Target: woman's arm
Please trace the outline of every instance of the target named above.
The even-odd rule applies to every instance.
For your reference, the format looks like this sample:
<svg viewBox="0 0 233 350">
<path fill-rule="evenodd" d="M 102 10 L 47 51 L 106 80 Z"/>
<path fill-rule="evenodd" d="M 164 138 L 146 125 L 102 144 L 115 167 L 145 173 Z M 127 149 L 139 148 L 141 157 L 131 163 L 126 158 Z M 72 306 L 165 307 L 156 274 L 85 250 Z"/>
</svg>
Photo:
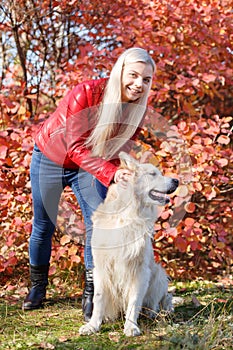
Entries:
<svg viewBox="0 0 233 350">
<path fill-rule="evenodd" d="M 97 178 L 102 183 L 106 186 L 110 184 L 118 167 L 119 163 L 118 159 L 107 161 L 101 158 L 91 156 L 91 151 L 85 145 L 85 141 L 90 134 L 96 123 L 97 114 L 98 107 L 90 105 L 92 102 L 98 100 L 98 96 L 91 85 L 80 84 L 74 89 L 70 95 L 67 111 L 66 126 L 66 132 L 67 154 L 72 161 L 74 163 Z"/>
</svg>

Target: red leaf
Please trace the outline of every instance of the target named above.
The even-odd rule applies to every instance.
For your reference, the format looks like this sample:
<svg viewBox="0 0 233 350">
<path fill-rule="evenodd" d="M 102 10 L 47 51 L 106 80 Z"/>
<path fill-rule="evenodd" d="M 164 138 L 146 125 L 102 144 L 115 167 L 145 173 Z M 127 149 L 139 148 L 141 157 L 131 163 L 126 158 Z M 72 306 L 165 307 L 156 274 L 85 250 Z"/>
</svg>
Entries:
<svg viewBox="0 0 233 350">
<path fill-rule="evenodd" d="M 49 272 L 49 276 L 54 275 L 56 272 L 56 266 L 54 265 L 50 267 Z"/>
<path fill-rule="evenodd" d="M 202 76 L 202 80 L 206 82 L 207 83 L 214 82 L 216 78 L 216 75 L 212 74 L 204 73 Z"/>
<path fill-rule="evenodd" d="M 216 298 L 218 299 L 216 299 L 214 300 L 220 303 L 226 303 L 229 301 L 225 299 Z"/>
<path fill-rule="evenodd" d="M 14 266 L 18 263 L 18 259 L 14 256 L 13 256 L 8 259 L 6 264 L 8 265 L 6 266 Z"/>
<path fill-rule="evenodd" d="M 28 224 L 27 222 L 24 226 L 24 229 L 26 233 L 31 233 L 32 225 L 30 222 Z"/>
<path fill-rule="evenodd" d="M 166 230 L 166 235 L 172 237 L 177 237 L 178 233 L 177 229 L 175 227 L 171 227 Z"/>
<path fill-rule="evenodd" d="M 228 160 L 226 158 L 222 158 L 215 161 L 215 163 L 221 168 L 227 165 L 228 164 Z"/>
<path fill-rule="evenodd" d="M 185 80 L 179 80 L 176 84 L 176 89 L 178 89 L 182 87 L 186 84 Z"/>
<path fill-rule="evenodd" d="M 197 86 L 198 86 L 200 82 L 199 79 L 195 79 L 192 81 L 192 85 L 196 87 Z"/>
<path fill-rule="evenodd" d="M 196 241 L 191 241 L 190 244 L 191 249 L 194 251 L 198 249 L 198 242 Z"/>
<path fill-rule="evenodd" d="M 0 159 L 5 159 L 7 154 L 8 147 L 3 145 L 1 146 L 0 147 Z"/>
<path fill-rule="evenodd" d="M 15 106 L 9 98 L 5 97 L 2 96 L 2 100 L 6 106 L 10 109 L 14 109 L 15 107 Z"/>
<path fill-rule="evenodd" d="M 22 224 L 22 219 L 19 217 L 15 217 L 13 220 L 13 225 L 17 226 L 21 226 Z"/>
<path fill-rule="evenodd" d="M 176 245 L 180 252 L 186 252 L 187 247 L 188 245 L 187 241 L 183 238 L 178 236 L 176 239 Z"/>
</svg>

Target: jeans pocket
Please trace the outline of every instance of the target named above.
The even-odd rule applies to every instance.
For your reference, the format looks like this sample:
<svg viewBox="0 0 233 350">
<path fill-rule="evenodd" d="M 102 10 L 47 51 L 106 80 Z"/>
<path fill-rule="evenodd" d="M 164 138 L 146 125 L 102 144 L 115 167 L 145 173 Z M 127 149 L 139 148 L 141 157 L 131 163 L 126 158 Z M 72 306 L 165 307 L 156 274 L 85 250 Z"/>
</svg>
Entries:
<svg viewBox="0 0 233 350">
<path fill-rule="evenodd" d="M 41 154 L 41 152 L 37 145 L 35 143 L 33 150 L 34 154 Z"/>
</svg>

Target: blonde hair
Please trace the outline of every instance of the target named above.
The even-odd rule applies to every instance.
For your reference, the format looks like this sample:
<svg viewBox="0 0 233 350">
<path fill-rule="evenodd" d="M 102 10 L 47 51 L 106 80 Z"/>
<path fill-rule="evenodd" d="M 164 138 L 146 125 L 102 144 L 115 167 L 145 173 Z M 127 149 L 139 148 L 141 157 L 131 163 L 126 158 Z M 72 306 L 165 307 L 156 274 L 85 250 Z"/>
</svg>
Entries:
<svg viewBox="0 0 233 350">
<path fill-rule="evenodd" d="M 121 82 L 123 67 L 129 63 L 142 62 L 148 64 L 150 64 L 155 72 L 155 63 L 146 50 L 139 48 L 130 48 L 121 54 L 113 67 L 107 84 L 102 102 L 99 108 L 97 124 L 89 137 L 86 141 L 86 145 L 92 149 L 92 155 L 109 159 L 115 156 L 127 141 L 132 137 L 142 121 L 146 108 L 151 82 L 147 93 L 142 96 L 136 103 L 122 103 L 121 98 Z"/>
</svg>

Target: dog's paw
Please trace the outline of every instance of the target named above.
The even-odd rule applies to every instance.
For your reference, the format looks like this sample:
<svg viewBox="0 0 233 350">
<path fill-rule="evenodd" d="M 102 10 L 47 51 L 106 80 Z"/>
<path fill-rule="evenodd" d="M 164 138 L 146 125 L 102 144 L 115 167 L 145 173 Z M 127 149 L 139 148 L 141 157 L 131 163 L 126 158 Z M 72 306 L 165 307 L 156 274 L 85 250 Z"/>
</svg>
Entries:
<svg viewBox="0 0 233 350">
<path fill-rule="evenodd" d="M 172 293 L 169 293 L 165 294 L 165 295 L 161 301 L 160 306 L 161 310 L 166 311 L 167 313 L 171 313 L 174 312 L 173 300 L 173 296 Z"/>
<path fill-rule="evenodd" d="M 127 337 L 138 336 L 142 333 L 141 332 L 139 328 L 136 324 L 128 323 L 126 323 L 124 329 L 124 333 Z"/>
<path fill-rule="evenodd" d="M 149 319 L 154 320 L 157 318 L 159 310 L 159 308 L 156 310 L 149 309 L 147 308 L 143 308 L 142 311 L 142 315 Z"/>
<path fill-rule="evenodd" d="M 89 323 L 86 324 L 80 327 L 79 332 L 80 335 L 90 335 L 97 332 L 98 330 Z"/>
</svg>

